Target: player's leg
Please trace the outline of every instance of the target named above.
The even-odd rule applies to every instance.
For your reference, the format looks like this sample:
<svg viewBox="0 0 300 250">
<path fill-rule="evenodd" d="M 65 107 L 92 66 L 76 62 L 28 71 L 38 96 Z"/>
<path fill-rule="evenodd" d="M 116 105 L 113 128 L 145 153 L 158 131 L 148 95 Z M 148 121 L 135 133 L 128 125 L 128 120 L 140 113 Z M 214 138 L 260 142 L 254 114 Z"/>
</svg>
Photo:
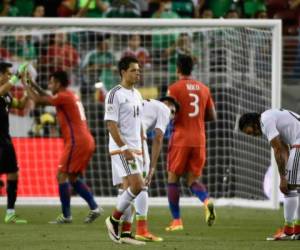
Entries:
<svg viewBox="0 0 300 250">
<path fill-rule="evenodd" d="M 300 240 L 300 188 L 298 188 L 297 193 L 297 200 L 298 200 L 296 212 L 295 218 L 294 231 L 293 239 L 298 240 Z"/>
<path fill-rule="evenodd" d="M 169 148 L 167 163 L 168 175 L 168 180 L 167 191 L 169 206 L 170 211 L 172 216 L 172 220 L 169 227 L 165 227 L 166 231 L 172 231 L 183 230 L 183 225 L 180 213 L 179 201 L 180 199 L 180 190 L 179 183 L 180 176 L 184 173 L 186 164 L 189 156 L 189 152 L 188 148 L 184 147 L 176 147 L 171 145 Z"/>
<path fill-rule="evenodd" d="M 192 149 L 191 154 L 188 161 L 187 168 L 188 173 L 187 176 L 187 184 L 189 187 L 192 193 L 204 204 L 205 208 L 205 217 L 206 223 L 210 226 L 214 224 L 215 222 L 216 217 L 216 213 L 214 205 L 212 201 L 209 197 L 209 195 L 205 186 L 199 180 L 199 178 L 202 174 L 206 159 L 205 154 L 205 148 L 195 147 L 193 148 Z"/>
<path fill-rule="evenodd" d="M 59 170 L 58 169 L 57 178 L 59 190 L 59 198 L 60 196 L 62 214 L 61 214 L 53 221 L 48 222 L 51 224 L 65 224 L 70 223 L 72 222 L 71 209 L 70 205 L 71 197 L 71 190 L 70 185 L 68 179 L 68 174 Z"/>
<path fill-rule="evenodd" d="M 137 196 L 134 201 L 134 205 L 136 213 L 136 233 L 135 238 L 139 240 L 148 241 L 161 241 L 164 240 L 160 237 L 158 237 L 151 233 L 148 228 L 148 217 L 147 219 L 148 214 L 149 202 L 148 187 L 144 186 L 142 190 Z M 143 177 L 147 176 L 149 172 L 150 160 L 148 148 L 146 140 L 144 140 L 144 158 L 143 173 Z"/>
<path fill-rule="evenodd" d="M 123 179 L 123 183 L 128 182 L 128 188 L 122 193 L 117 201 L 117 204 L 111 216 L 106 219 L 106 224 L 108 231 L 110 239 L 117 243 L 121 243 L 118 233 L 119 231 L 120 218 L 121 218 L 125 211 L 131 204 L 131 203 L 140 192 L 144 184 L 141 174 L 142 161 L 141 157 L 136 157 L 135 164 L 129 164 L 122 154 L 112 155 L 111 160 L 112 158 L 112 163 L 113 175 L 116 174 Z"/>
<path fill-rule="evenodd" d="M 27 221 L 18 217 L 16 214 L 15 209 L 15 204 L 17 199 L 18 179 L 19 178 L 18 173 L 18 169 L 16 156 L 13 144 L 9 144 L 11 145 L 6 145 L 0 146 L 0 172 L 2 173 L 6 173 L 7 175 L 6 187 L 7 197 L 7 209 L 4 221 L 6 222 L 4 223 L 12 223 L 23 224 L 27 223 Z"/>
<path fill-rule="evenodd" d="M 284 218 L 285 222 L 283 228 L 277 232 L 276 233 L 273 237 L 266 239 L 283 240 L 288 240 L 292 239 L 292 237 L 294 230 L 294 224 L 295 214 L 297 209 L 298 203 L 298 196 L 296 188 L 292 188 L 289 184 L 294 184 L 297 178 L 297 175 L 291 173 L 297 173 L 298 163 L 298 155 L 295 159 L 295 154 L 299 155 L 300 151 L 298 148 L 294 148 L 292 149 L 291 149 L 287 165 L 287 176 L 286 174 L 287 181 L 289 185 L 289 190 L 288 194 L 285 194 L 284 197 L 283 207 L 284 213 Z"/>
<path fill-rule="evenodd" d="M 84 221 L 86 223 L 90 223 L 92 222 L 100 216 L 103 208 L 99 208 L 94 198 L 93 194 L 90 190 L 90 189 L 84 181 L 78 178 L 79 173 L 73 173 L 68 175 L 68 178 L 75 192 L 86 201 L 90 209 L 90 211 Z"/>
</svg>

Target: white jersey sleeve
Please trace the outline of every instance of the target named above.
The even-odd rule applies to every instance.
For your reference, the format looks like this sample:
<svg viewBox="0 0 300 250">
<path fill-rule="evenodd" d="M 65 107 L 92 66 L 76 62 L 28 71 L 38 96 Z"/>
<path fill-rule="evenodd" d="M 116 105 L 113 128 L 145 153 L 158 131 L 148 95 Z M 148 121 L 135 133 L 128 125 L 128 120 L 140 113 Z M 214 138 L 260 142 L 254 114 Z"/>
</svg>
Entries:
<svg viewBox="0 0 300 250">
<path fill-rule="evenodd" d="M 113 93 L 110 91 L 109 91 L 106 96 L 105 101 L 105 110 L 104 119 L 105 121 L 109 120 L 117 122 L 119 121 L 119 109 L 120 111 L 119 105 L 119 101 L 116 95 L 115 98 L 112 98 Z"/>
<path fill-rule="evenodd" d="M 268 110 L 261 114 L 261 126 L 262 132 L 267 138 L 269 142 L 273 139 L 280 134 L 277 128 L 276 124 L 276 120 L 272 113 L 272 110 Z"/>
<path fill-rule="evenodd" d="M 166 104 L 160 103 L 163 105 L 159 106 L 159 112 L 157 114 L 157 121 L 155 125 L 155 129 L 160 129 L 162 132 L 164 134 L 168 125 L 170 121 L 170 110 L 169 108 L 164 105 Z"/>
</svg>

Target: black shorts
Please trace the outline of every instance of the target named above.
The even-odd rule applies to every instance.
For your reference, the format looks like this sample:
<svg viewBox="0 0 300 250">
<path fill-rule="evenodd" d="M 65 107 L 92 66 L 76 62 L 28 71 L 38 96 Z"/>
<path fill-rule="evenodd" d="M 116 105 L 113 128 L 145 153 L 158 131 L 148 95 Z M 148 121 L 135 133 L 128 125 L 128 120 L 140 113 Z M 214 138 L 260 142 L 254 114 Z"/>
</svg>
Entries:
<svg viewBox="0 0 300 250">
<path fill-rule="evenodd" d="M 0 144 L 0 174 L 13 173 L 14 173 L 18 171 L 18 167 L 17 162 L 15 150 L 13 144 Z"/>
</svg>

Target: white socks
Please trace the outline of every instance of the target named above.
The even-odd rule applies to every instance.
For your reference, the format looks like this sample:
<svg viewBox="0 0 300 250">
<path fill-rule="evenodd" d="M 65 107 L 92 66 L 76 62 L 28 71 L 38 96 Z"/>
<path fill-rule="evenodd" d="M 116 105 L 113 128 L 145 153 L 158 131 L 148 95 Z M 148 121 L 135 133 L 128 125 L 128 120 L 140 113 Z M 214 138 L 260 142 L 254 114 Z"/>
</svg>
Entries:
<svg viewBox="0 0 300 250">
<path fill-rule="evenodd" d="M 148 195 L 148 189 L 146 186 L 145 189 L 144 187 L 140 193 L 139 193 L 135 199 L 134 204 L 137 216 L 143 216 L 147 217 L 148 211 L 149 196 Z"/>
<path fill-rule="evenodd" d="M 298 195 L 296 191 L 290 191 L 290 193 L 289 194 L 284 196 L 284 215 L 285 223 L 292 224 L 293 224 L 295 217 L 298 205 Z M 299 208 L 298 209 L 299 211 Z"/>
<path fill-rule="evenodd" d="M 123 192 L 123 193 L 118 195 L 118 197 L 116 209 L 119 211 L 124 213 L 127 208 L 131 206 L 130 205 L 133 199 L 135 199 L 136 196 L 130 191 L 130 187 Z"/>
</svg>

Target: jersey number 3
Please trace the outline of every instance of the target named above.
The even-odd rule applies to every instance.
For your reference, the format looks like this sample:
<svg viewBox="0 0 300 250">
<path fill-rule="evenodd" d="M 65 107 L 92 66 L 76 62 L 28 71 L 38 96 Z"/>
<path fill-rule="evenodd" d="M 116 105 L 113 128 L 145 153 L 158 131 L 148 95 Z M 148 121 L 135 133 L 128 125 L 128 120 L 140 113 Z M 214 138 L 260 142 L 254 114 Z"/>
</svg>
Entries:
<svg viewBox="0 0 300 250">
<path fill-rule="evenodd" d="M 199 96 L 195 94 L 191 93 L 189 93 L 189 96 L 193 98 L 194 99 L 190 102 L 190 106 L 194 107 L 194 111 L 189 113 L 188 112 L 189 117 L 194 117 L 198 115 L 199 113 Z"/>
</svg>

